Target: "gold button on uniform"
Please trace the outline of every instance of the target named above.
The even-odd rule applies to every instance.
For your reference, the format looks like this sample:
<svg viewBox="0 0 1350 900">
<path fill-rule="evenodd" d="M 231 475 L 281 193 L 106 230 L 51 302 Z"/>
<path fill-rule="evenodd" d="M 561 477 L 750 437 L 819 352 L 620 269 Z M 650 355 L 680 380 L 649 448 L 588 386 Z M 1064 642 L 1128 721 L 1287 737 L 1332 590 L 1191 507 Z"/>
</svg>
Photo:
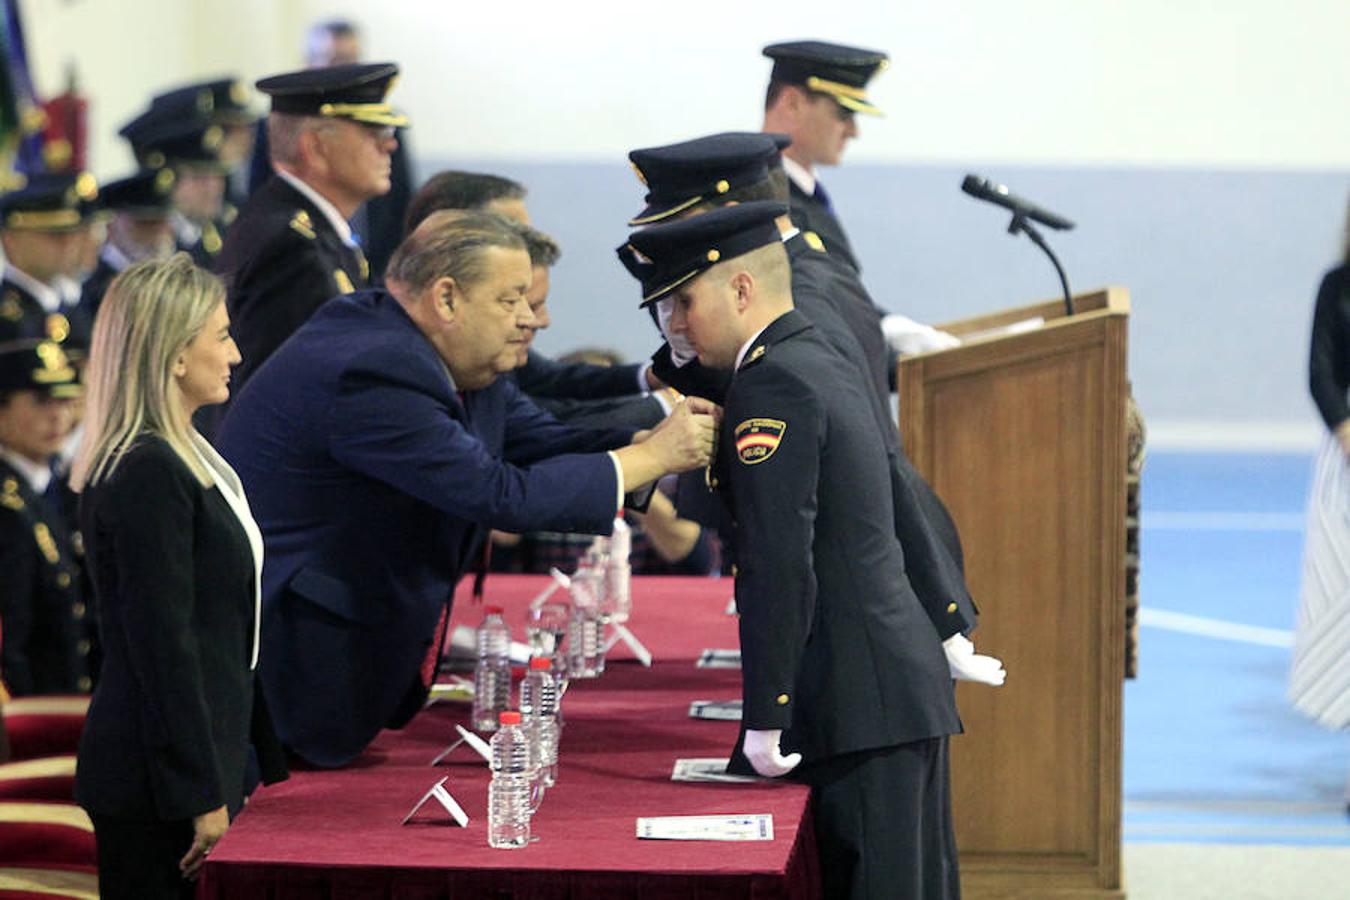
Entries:
<svg viewBox="0 0 1350 900">
<path fill-rule="evenodd" d="M 84 603 L 80 602 L 73 603 L 72 610 L 73 614 L 76 619 L 83 619 L 86 614 L 86 607 Z"/>
<path fill-rule="evenodd" d="M 71 583 L 71 579 L 69 574 L 65 572 L 62 572 L 57 575 L 56 582 L 59 588 L 65 588 L 69 587 Z"/>
<path fill-rule="evenodd" d="M 92 688 L 92 680 L 87 676 L 80 676 L 77 682 L 78 688 L 81 692 L 89 692 Z"/>
<path fill-rule="evenodd" d="M 86 655 L 90 652 L 91 646 L 90 642 L 86 639 L 81 639 L 77 645 L 77 650 L 80 655 Z"/>
<path fill-rule="evenodd" d="M 947 613 L 955 613 L 958 608 L 958 604 L 955 602 L 950 602 L 947 607 Z"/>
<path fill-rule="evenodd" d="M 776 701 L 777 705 L 782 706 L 786 706 L 789 702 L 789 696 L 785 693 L 777 696 Z"/>
</svg>

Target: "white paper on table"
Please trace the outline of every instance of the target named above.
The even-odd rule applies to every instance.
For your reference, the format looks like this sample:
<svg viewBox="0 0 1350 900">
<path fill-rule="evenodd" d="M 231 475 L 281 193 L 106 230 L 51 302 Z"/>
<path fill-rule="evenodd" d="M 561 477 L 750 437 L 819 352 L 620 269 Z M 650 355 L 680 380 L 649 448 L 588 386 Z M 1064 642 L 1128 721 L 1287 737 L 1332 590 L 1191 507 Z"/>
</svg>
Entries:
<svg viewBox="0 0 1350 900">
<path fill-rule="evenodd" d="M 726 771 L 728 760 L 724 758 L 683 758 L 676 760 L 672 774 L 671 781 L 730 783 L 746 783 L 762 780 L 757 777 L 731 774 Z"/>
<path fill-rule="evenodd" d="M 469 818 L 462 808 L 445 787 L 448 776 L 442 778 L 425 793 L 404 818 L 401 824 L 406 825 L 428 800 L 434 798 L 446 811 L 460 827 L 467 827 L 469 823 Z"/>
<path fill-rule="evenodd" d="M 741 655 L 739 649 L 704 649 L 696 664 L 698 668 L 718 668 L 737 669 L 741 668 Z"/>
<path fill-rule="evenodd" d="M 966 333 L 959 336 L 962 342 L 967 342 L 992 337 L 1014 335 L 1035 330 L 1045 325 L 1045 319 L 1038 316 L 1010 323 L 1006 325 L 994 327 Z"/>
<path fill-rule="evenodd" d="M 697 700 L 690 703 L 689 718 L 723 721 L 742 721 L 742 700 L 735 700 Z"/>
<path fill-rule="evenodd" d="M 641 839 L 744 841 L 773 841 L 773 820 L 771 814 L 736 815 L 679 816 L 638 818 L 636 824 L 636 836 Z"/>
</svg>

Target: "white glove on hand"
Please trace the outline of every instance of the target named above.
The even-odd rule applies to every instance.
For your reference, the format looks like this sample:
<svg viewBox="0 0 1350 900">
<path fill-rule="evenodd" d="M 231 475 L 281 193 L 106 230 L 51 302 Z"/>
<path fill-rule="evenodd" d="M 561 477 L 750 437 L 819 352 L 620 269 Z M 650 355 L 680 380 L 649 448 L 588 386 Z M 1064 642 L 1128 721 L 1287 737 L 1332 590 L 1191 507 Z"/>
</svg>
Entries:
<svg viewBox="0 0 1350 900">
<path fill-rule="evenodd" d="M 782 732 L 779 728 L 772 730 L 746 730 L 743 749 L 745 755 L 755 770 L 763 777 L 779 777 L 793 770 L 802 760 L 801 753 L 793 753 L 785 757 L 781 754 L 780 741 Z"/>
<path fill-rule="evenodd" d="M 673 301 L 668 298 L 663 298 L 656 303 L 659 327 L 670 348 L 672 362 L 677 368 L 681 368 L 697 359 L 697 353 L 685 336 L 672 334 L 669 328 Z"/>
<path fill-rule="evenodd" d="M 955 336 L 927 325 L 920 323 L 898 314 L 888 314 L 881 318 L 881 328 L 888 345 L 899 354 L 906 355 L 948 348 L 960 345 L 961 341 Z"/>
<path fill-rule="evenodd" d="M 1005 681 L 1006 673 L 1000 660 L 991 656 L 975 654 L 974 643 L 958 632 L 943 642 L 943 648 L 946 654 L 951 675 L 956 679 L 984 683 L 993 686 L 1001 686 Z"/>
</svg>

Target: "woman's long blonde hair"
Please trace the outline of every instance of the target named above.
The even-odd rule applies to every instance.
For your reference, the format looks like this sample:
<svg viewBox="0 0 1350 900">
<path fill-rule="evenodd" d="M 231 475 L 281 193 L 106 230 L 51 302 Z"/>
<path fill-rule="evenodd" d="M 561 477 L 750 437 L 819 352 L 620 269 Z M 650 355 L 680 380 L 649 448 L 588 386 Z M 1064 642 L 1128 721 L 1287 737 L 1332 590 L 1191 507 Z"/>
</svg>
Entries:
<svg viewBox="0 0 1350 900">
<path fill-rule="evenodd" d="M 180 252 L 167 259 L 142 261 L 129 267 L 112 281 L 97 314 L 86 377 L 87 399 L 83 438 L 71 471 L 71 487 L 78 492 L 112 474 L 122 456 L 143 433 L 154 434 L 167 442 L 204 485 L 212 482 L 191 443 L 192 424 L 185 411 L 181 391 L 172 371 L 179 356 L 203 329 L 218 304 L 224 301 L 225 293 L 221 279 L 193 264 L 187 254 Z"/>
</svg>

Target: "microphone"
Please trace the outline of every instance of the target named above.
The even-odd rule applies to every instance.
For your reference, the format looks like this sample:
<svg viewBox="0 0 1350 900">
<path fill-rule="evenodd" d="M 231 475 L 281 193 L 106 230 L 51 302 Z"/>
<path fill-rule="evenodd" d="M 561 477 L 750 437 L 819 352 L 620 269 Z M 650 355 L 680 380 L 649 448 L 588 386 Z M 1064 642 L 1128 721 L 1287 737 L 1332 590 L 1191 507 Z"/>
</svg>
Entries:
<svg viewBox="0 0 1350 900">
<path fill-rule="evenodd" d="M 994 183 L 969 173 L 961 184 L 962 191 L 978 199 L 1007 208 L 1015 214 L 1058 230 L 1068 230 L 1074 228 L 1074 223 L 1058 215 L 1042 209 L 1034 204 L 1011 193 L 1006 186 Z"/>
</svg>

